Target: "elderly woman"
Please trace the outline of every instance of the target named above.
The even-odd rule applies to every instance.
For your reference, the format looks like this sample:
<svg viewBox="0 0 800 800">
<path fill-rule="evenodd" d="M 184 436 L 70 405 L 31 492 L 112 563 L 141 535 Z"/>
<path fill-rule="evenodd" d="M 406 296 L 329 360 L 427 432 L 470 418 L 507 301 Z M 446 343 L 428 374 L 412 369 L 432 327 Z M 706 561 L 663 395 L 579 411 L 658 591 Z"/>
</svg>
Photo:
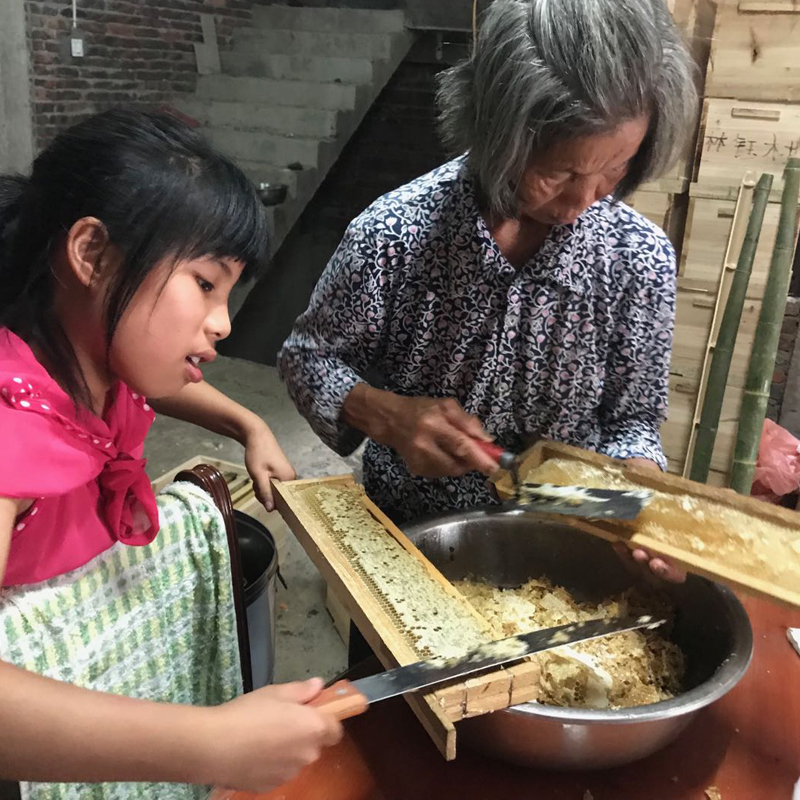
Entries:
<svg viewBox="0 0 800 800">
<path fill-rule="evenodd" d="M 658 429 L 666 416 L 675 297 L 675 255 L 665 233 L 619 200 L 668 168 L 692 127 L 696 103 L 691 59 L 662 0 L 496 0 L 486 13 L 472 58 L 443 74 L 438 97 L 444 136 L 461 157 L 383 197 L 352 222 L 279 357 L 280 369 L 295 403 L 324 441 L 341 454 L 351 453 L 365 437 L 364 482 L 370 497 L 398 521 L 492 501 L 484 476 L 498 467 L 475 443 L 487 437 L 516 452 L 537 436 L 562 441 L 620 458 L 666 467 Z M 659 560 L 650 566 L 663 573 L 668 568 Z"/>
</svg>

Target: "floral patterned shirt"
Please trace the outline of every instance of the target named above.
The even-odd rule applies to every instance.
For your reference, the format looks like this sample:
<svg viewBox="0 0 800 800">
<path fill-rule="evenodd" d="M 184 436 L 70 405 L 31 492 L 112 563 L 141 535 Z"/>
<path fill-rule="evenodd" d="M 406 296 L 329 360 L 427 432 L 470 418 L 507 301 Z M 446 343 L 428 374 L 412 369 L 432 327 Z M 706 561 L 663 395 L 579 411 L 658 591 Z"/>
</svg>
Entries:
<svg viewBox="0 0 800 800">
<path fill-rule="evenodd" d="M 675 254 L 666 234 L 635 211 L 609 197 L 594 203 L 574 224 L 553 227 L 538 253 L 520 270 L 506 261 L 483 220 L 463 159 L 457 159 L 377 200 L 352 222 L 279 356 L 279 368 L 294 402 L 321 438 L 342 456 L 352 453 L 364 436 L 339 421 L 342 405 L 355 384 L 366 381 L 404 396 L 454 397 L 466 411 L 477 416 L 500 445 L 517 452 L 537 436 L 565 442 L 620 458 L 644 457 L 666 467 L 659 431 L 667 412 L 668 376 L 675 308 Z M 484 476 L 475 472 L 459 478 L 425 479 L 411 476 L 396 451 L 369 441 L 364 452 L 364 488 L 377 504 L 406 519 L 491 502 Z"/>
</svg>

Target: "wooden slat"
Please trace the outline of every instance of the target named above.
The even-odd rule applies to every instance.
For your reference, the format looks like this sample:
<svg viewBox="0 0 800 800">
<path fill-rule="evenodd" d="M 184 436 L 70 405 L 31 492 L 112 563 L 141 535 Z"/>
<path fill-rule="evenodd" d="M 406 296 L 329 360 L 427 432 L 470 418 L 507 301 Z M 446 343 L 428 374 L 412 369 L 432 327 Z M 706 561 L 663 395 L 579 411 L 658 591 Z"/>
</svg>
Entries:
<svg viewBox="0 0 800 800">
<path fill-rule="evenodd" d="M 768 9 L 764 3 L 719 7 L 706 82 L 706 94 L 715 97 L 734 97 L 740 99 L 791 102 L 800 102 L 800 59 L 798 55 L 798 42 L 800 38 L 800 6 L 787 1 L 779 7 L 773 1 Z M 785 13 L 747 13 L 758 10 L 776 10 Z"/>
<path fill-rule="evenodd" d="M 722 198 L 732 196 L 727 192 L 732 186 L 736 192 L 743 174 L 747 170 L 772 173 L 775 178 L 769 200 L 779 202 L 782 189 L 782 174 L 790 156 L 800 156 L 800 105 L 796 105 L 709 97 L 704 102 L 699 149 L 700 154 L 696 180 L 698 187 L 692 189 L 693 195 L 706 186 L 706 193 L 715 193 Z M 796 17 L 798 38 L 800 42 L 800 15 Z M 800 65 L 800 46 L 795 55 Z M 727 187 L 724 195 L 718 187 Z"/>
<path fill-rule="evenodd" d="M 705 511 L 712 514 L 714 509 L 738 511 L 753 520 L 777 525 L 787 529 L 786 550 L 792 550 L 792 542 L 800 542 L 800 514 L 732 491 L 702 484 L 656 470 L 632 467 L 599 454 L 552 442 L 540 442 L 526 453 L 520 467 L 522 477 L 550 459 L 568 459 L 603 469 L 611 467 L 622 471 L 624 478 L 642 487 L 675 497 L 678 505 L 683 498 L 691 498 L 709 504 Z M 640 522 L 616 523 L 559 516 L 558 522 L 585 531 L 608 541 L 623 541 L 632 547 L 642 547 L 650 552 L 667 558 L 690 572 L 715 580 L 756 595 L 800 608 L 800 582 L 789 585 L 779 584 L 767 579 L 760 561 L 756 559 L 745 568 L 732 567 L 719 560 L 715 543 L 704 539 L 707 530 L 700 520 L 692 520 L 691 534 L 707 542 L 707 555 L 699 555 L 693 551 L 666 542 L 645 531 Z M 502 473 L 494 479 L 500 497 L 512 497 L 514 492 L 510 476 Z M 673 524 L 679 524 L 676 519 L 659 519 L 657 524 L 667 532 Z M 800 568 L 800 548 L 795 556 L 791 556 L 791 564 Z M 692 519 L 692 512 L 687 510 L 682 515 Z M 639 520 L 648 514 L 647 508 Z M 718 511 L 714 521 L 721 518 Z"/>
</svg>

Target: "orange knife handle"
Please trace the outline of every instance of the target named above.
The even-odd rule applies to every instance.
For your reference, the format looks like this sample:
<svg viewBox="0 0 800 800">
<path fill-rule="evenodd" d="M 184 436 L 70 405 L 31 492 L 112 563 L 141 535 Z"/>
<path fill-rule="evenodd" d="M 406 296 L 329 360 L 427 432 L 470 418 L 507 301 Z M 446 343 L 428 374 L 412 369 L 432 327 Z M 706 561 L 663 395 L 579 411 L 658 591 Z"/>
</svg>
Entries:
<svg viewBox="0 0 800 800">
<path fill-rule="evenodd" d="M 367 698 L 354 687 L 352 683 L 346 680 L 341 680 L 326 688 L 314 699 L 308 705 L 333 716 L 338 720 L 343 720 L 364 713 L 369 705 Z"/>
</svg>

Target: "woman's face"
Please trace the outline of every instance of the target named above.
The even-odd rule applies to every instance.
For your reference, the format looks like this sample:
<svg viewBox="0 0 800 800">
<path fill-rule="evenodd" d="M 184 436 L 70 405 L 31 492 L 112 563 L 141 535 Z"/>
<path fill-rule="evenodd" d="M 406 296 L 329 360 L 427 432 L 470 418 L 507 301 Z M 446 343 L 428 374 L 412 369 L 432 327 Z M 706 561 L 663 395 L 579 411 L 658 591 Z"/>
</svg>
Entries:
<svg viewBox="0 0 800 800">
<path fill-rule="evenodd" d="M 216 343 L 229 335 L 231 327 L 228 309 L 229 294 L 242 272 L 242 264 L 230 258 L 203 257 L 179 262 L 170 274 L 168 265 L 155 269 L 147 276 L 123 315 L 113 337 L 109 364 L 113 374 L 142 395 L 155 398 L 174 395 L 189 383 L 202 381 L 201 364 L 214 360 Z"/>
<path fill-rule="evenodd" d="M 611 193 L 626 174 L 629 163 L 638 151 L 647 132 L 649 119 L 645 117 L 624 122 L 612 132 L 567 140 L 552 147 L 541 155 L 534 158 L 526 171 L 518 193 L 520 216 L 548 226 L 570 224 L 595 202 Z"/>
</svg>

